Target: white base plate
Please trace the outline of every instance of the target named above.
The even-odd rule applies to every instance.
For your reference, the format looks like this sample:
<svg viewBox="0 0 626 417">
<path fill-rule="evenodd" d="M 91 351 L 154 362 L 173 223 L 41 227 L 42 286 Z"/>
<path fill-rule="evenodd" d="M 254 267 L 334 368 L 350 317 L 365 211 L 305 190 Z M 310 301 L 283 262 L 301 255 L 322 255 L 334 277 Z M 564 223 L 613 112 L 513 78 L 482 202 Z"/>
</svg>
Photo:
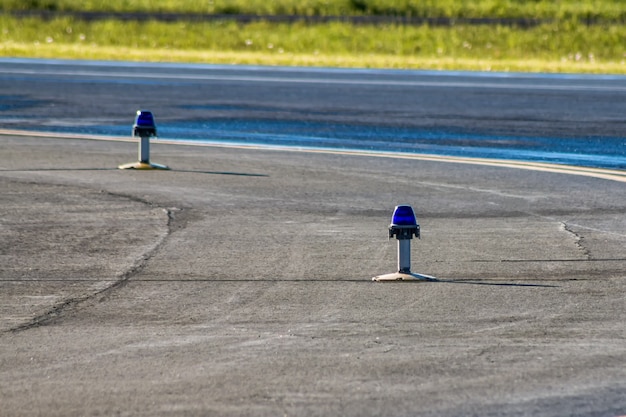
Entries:
<svg viewBox="0 0 626 417">
<path fill-rule="evenodd" d="M 395 272 L 397 273 L 393 273 L 377 276 L 372 278 L 372 281 L 425 281 L 423 282 L 432 281 L 438 281 L 435 277 L 430 276 L 421 274 L 411 273 Z"/>
<path fill-rule="evenodd" d="M 162 170 L 169 170 L 170 168 L 164 165 L 153 163 L 147 163 L 139 161 L 139 162 L 124 164 L 117 167 L 120 169 L 125 169 L 148 170 L 153 170 L 157 169 Z"/>
</svg>

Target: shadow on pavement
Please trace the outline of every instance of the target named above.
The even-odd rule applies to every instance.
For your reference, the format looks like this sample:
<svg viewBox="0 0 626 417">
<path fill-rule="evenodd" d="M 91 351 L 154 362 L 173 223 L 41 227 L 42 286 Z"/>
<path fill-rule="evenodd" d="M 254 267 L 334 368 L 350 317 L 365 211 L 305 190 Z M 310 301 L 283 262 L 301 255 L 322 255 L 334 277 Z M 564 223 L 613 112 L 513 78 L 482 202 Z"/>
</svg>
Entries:
<svg viewBox="0 0 626 417">
<path fill-rule="evenodd" d="M 34 168 L 32 169 L 0 169 L 0 172 L 24 172 L 69 171 L 119 171 L 119 168 Z M 193 173 L 198 174 L 221 175 L 241 176 L 256 177 L 269 177 L 269 175 L 265 174 L 248 173 L 238 172 L 216 171 L 187 170 L 186 170 L 172 169 L 166 171 L 172 172 Z"/>
</svg>

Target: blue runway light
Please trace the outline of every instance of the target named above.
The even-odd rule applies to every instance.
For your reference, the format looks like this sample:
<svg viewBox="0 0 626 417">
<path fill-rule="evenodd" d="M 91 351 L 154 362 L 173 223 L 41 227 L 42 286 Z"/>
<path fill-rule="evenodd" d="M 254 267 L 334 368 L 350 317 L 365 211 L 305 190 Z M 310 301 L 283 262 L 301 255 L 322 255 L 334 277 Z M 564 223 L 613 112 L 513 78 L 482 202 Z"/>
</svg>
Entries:
<svg viewBox="0 0 626 417">
<path fill-rule="evenodd" d="M 150 111 L 146 111 L 139 110 L 138 109 L 137 114 L 135 121 L 136 126 L 148 127 L 155 127 L 155 124 L 153 115 Z"/>
<path fill-rule="evenodd" d="M 391 223 L 388 230 L 390 239 L 394 237 L 398 240 L 398 270 L 394 273 L 377 276 L 372 279 L 375 281 L 394 281 L 417 280 L 426 281 L 435 280 L 435 278 L 430 276 L 412 273 L 410 268 L 411 260 L 411 250 L 410 243 L 413 237 L 420 238 L 420 227 L 417 221 L 413 208 L 408 205 L 397 205 L 394 210 Z"/>
<path fill-rule="evenodd" d="M 138 110 L 136 115 L 135 122 L 133 126 L 133 135 L 143 137 L 156 136 L 156 126 L 153 115 L 150 111 L 142 110 Z"/>
<path fill-rule="evenodd" d="M 140 138 L 138 154 L 139 158 L 138 162 L 120 165 L 119 169 L 136 169 L 145 170 L 160 169 L 169 170 L 167 166 L 150 162 L 150 138 L 157 136 L 156 126 L 152 112 L 144 110 L 138 110 L 136 113 L 135 121 L 132 128 L 132 136 Z"/>
<path fill-rule="evenodd" d="M 416 217 L 412 207 L 408 205 L 400 205 L 395 207 L 392 217 L 391 223 L 389 227 L 389 238 L 395 237 L 400 240 L 408 239 L 412 239 L 413 236 L 420 238 L 420 226 L 418 225 Z"/>
<path fill-rule="evenodd" d="M 413 210 L 411 206 L 405 205 L 396 206 L 392 216 L 392 220 L 391 224 L 401 226 L 413 226 L 417 225 L 416 217 Z"/>
</svg>

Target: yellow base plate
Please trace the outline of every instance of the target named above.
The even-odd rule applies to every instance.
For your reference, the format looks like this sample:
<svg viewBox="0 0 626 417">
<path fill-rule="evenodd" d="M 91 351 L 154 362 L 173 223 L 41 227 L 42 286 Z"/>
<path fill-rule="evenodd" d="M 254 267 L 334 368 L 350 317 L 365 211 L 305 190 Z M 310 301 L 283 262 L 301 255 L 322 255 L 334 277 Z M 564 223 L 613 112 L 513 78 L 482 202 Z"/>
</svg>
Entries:
<svg viewBox="0 0 626 417">
<path fill-rule="evenodd" d="M 147 163 L 138 161 L 138 162 L 131 163 L 125 164 L 118 166 L 119 169 L 126 169 L 147 170 L 169 170 L 170 168 L 164 165 L 153 163 Z"/>
<path fill-rule="evenodd" d="M 397 272 L 378 276 L 372 278 L 373 281 L 385 282 L 386 281 L 425 281 L 423 282 L 432 281 L 438 281 L 435 277 L 430 276 L 421 274 Z"/>
</svg>

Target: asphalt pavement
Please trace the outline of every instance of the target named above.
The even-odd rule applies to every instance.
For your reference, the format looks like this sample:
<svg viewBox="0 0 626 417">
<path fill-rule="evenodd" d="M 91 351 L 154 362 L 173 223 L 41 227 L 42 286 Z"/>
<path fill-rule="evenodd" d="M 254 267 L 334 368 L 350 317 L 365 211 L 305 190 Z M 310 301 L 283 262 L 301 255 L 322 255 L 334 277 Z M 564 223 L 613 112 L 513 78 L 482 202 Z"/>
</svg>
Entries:
<svg viewBox="0 0 626 417">
<path fill-rule="evenodd" d="M 617 416 L 626 414 L 626 252 L 626 189 L 623 182 L 578 175 L 450 162 L 290 151 L 152 144 L 152 161 L 169 165 L 170 171 L 119 170 L 116 166 L 137 159 L 137 143 L 0 135 L 0 414 L 4 416 L 315 415 L 372 416 Z M 386 237 L 391 215 L 396 204 L 412 204 L 421 226 L 422 239 L 412 241 L 412 271 L 437 277 L 435 282 L 372 282 L 370 278 L 396 269 L 396 242 Z"/>
<path fill-rule="evenodd" d="M 531 74 L 280 67 L 18 59 L 0 59 L 0 129 L 11 129 L 128 137 L 137 109 L 151 110 L 155 115 L 160 137 L 167 139 L 302 147 L 390 151 L 537 161 L 626 170 L 625 113 L 626 77 L 605 75 Z"/>
</svg>

